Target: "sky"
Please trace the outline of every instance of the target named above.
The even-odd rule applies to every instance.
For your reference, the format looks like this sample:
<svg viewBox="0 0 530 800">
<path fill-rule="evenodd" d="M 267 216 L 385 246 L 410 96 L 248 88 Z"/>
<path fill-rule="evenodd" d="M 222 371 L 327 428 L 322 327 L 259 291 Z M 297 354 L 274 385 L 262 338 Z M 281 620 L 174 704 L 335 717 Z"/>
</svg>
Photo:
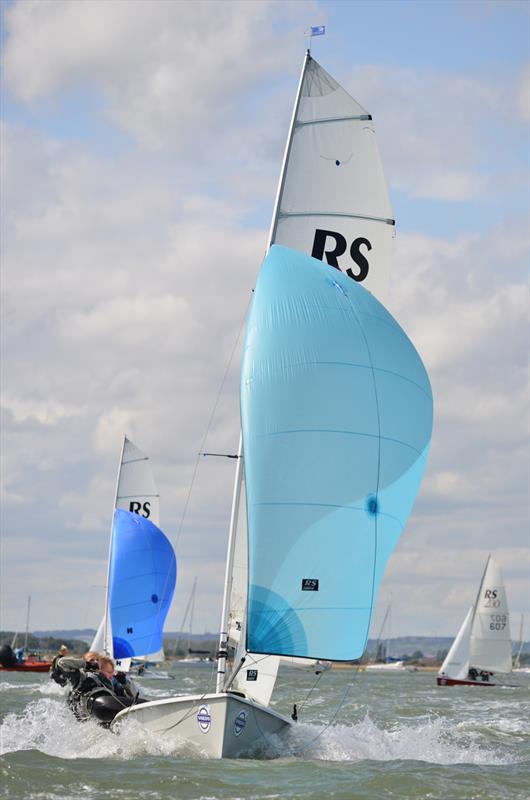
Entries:
<svg viewBox="0 0 530 800">
<path fill-rule="evenodd" d="M 2 518 L 1 629 L 23 630 L 28 594 L 32 599 L 31 630 L 96 627 L 102 612 L 108 543 L 118 458 L 124 432 L 151 458 L 161 498 L 161 526 L 176 546 L 179 569 L 176 596 L 165 629 L 179 629 L 195 575 L 198 579 L 194 632 L 218 630 L 234 461 L 196 458 L 199 451 L 236 452 L 239 427 L 238 376 L 242 325 L 265 248 L 288 126 L 310 25 L 326 25 L 326 35 L 312 40 L 312 55 L 372 114 L 397 224 L 388 307 L 420 351 L 434 388 L 435 422 L 428 466 L 413 513 L 385 573 L 373 618 L 372 635 L 392 602 L 392 635 L 454 635 L 475 595 L 489 552 L 503 568 L 516 639 L 521 613 L 529 636 L 528 268 L 529 264 L 529 3 L 514 1 L 230 2 L 143 0 L 18 0 L 2 3 L 1 265 L 2 269 Z"/>
</svg>

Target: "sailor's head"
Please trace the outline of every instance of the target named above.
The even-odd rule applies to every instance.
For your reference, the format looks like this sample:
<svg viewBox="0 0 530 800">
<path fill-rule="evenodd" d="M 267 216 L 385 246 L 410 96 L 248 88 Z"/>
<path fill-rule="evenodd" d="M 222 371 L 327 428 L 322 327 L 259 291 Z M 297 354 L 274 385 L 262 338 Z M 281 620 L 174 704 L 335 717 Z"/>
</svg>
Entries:
<svg viewBox="0 0 530 800">
<path fill-rule="evenodd" d="M 112 679 L 115 670 L 114 661 L 108 657 L 104 656 L 99 659 L 99 665 L 100 673 L 104 675 L 107 679 Z"/>
<path fill-rule="evenodd" d="M 64 654 L 68 652 L 68 647 L 64 644 L 59 647 L 59 653 Z"/>
</svg>

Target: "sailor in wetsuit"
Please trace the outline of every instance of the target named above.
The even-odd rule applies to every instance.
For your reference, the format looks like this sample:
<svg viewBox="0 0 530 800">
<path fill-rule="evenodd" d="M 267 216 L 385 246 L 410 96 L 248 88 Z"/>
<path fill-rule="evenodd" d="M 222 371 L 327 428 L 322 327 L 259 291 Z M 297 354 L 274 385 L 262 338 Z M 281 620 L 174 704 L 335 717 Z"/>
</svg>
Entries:
<svg viewBox="0 0 530 800">
<path fill-rule="evenodd" d="M 126 676 L 122 673 L 114 677 L 114 661 L 93 651 L 90 651 L 81 658 L 60 658 L 56 665 L 56 672 L 65 676 L 72 688 L 68 698 L 68 702 L 78 720 L 85 720 L 92 716 L 102 724 L 109 725 L 118 712 L 138 702 L 143 702 L 138 699 L 138 694 L 134 685 L 127 680 Z"/>
<path fill-rule="evenodd" d="M 102 656 L 99 659 L 99 669 L 98 676 L 102 683 L 112 691 L 119 697 L 124 697 L 134 701 L 137 697 L 138 693 L 133 683 L 129 680 L 124 672 L 115 673 L 115 668 L 113 660 L 110 657 Z"/>
</svg>

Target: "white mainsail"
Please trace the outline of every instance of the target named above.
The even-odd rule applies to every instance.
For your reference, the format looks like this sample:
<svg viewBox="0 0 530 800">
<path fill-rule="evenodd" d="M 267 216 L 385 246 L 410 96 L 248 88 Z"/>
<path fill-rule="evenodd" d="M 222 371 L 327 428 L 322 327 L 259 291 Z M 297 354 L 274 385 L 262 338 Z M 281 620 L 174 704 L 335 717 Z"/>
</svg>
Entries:
<svg viewBox="0 0 530 800">
<path fill-rule="evenodd" d="M 118 473 L 115 508 L 121 508 L 149 519 L 155 525 L 159 526 L 159 499 L 148 457 L 125 436 L 121 461 Z"/>
<path fill-rule="evenodd" d="M 117 478 L 114 507 L 138 514 L 159 526 L 159 498 L 149 462 L 149 458 L 125 436 L 124 437 Z M 112 632 L 110 618 L 108 611 L 108 602 L 106 597 L 104 614 L 92 643 L 90 649 L 97 652 L 104 652 L 113 657 Z M 164 661 L 164 653 L 162 649 L 157 652 L 139 657 L 155 662 Z M 122 659 L 118 666 L 122 669 L 128 669 L 130 665 L 130 659 Z"/>
<path fill-rule="evenodd" d="M 388 285 L 394 224 L 371 115 L 344 90 L 308 53 L 305 61 L 293 114 L 275 206 L 269 244 L 282 244 L 325 261 L 346 273 L 382 300 Z"/>
<path fill-rule="evenodd" d="M 493 672 L 510 672 L 512 667 L 511 648 L 511 641 L 508 604 L 501 570 L 498 564 L 489 556 L 481 583 L 476 602 L 470 636 L 470 665 L 477 668 Z"/>
<path fill-rule="evenodd" d="M 438 674 L 441 676 L 448 677 L 457 680 L 465 680 L 468 675 L 470 664 L 469 658 L 470 644 L 470 633 L 474 607 L 471 606 L 454 641 L 450 648 Z"/>
</svg>

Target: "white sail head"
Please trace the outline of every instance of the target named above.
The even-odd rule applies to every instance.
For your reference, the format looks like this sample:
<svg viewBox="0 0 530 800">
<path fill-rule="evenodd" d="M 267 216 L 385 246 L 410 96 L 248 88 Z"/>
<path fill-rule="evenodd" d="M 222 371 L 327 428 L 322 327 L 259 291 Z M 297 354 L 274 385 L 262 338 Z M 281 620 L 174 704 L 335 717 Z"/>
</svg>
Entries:
<svg viewBox="0 0 530 800">
<path fill-rule="evenodd" d="M 345 91 L 315 60 L 308 56 L 303 77 L 290 140 L 288 145 L 271 234 L 271 243 L 282 244 L 326 261 L 360 282 L 380 299 L 384 296 L 389 277 L 394 225 L 381 161 L 370 114 Z"/>
<path fill-rule="evenodd" d="M 470 633 L 474 607 L 471 605 L 458 633 L 453 642 L 439 671 L 438 675 L 458 680 L 465 680 L 468 675 L 470 664 L 469 656 L 470 648 Z"/>
<path fill-rule="evenodd" d="M 159 526 L 159 499 L 148 457 L 125 436 L 122 457 L 118 478 L 115 508 L 123 509 L 147 518 L 156 525 Z"/>
<path fill-rule="evenodd" d="M 475 605 L 475 611 L 471 628 L 470 643 L 470 665 L 477 668 L 493 672 L 510 672 L 512 667 L 511 648 L 511 641 L 508 606 L 505 588 L 500 567 L 490 556 L 487 563 Z"/>
</svg>

